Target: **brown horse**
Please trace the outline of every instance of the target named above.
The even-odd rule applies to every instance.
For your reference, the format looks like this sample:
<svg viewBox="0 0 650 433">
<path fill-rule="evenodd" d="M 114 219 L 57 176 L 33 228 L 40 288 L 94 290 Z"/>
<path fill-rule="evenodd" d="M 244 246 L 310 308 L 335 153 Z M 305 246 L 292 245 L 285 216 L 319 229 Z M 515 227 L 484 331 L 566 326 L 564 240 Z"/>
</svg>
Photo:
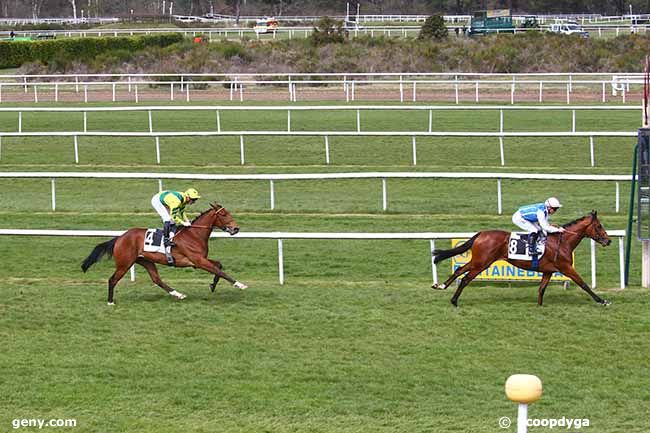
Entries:
<svg viewBox="0 0 650 433">
<path fill-rule="evenodd" d="M 243 290 L 248 287 L 223 272 L 221 263 L 207 258 L 208 252 L 208 240 L 214 227 L 219 228 L 233 235 L 239 232 L 239 228 L 232 216 L 225 208 L 217 204 L 211 204 L 211 208 L 204 212 L 193 220 L 191 226 L 181 228 L 174 238 L 176 246 L 172 248 L 172 255 L 175 260 L 175 267 L 189 267 L 200 268 L 215 275 L 210 287 L 213 292 L 220 277 L 224 278 L 236 287 Z M 105 255 L 113 256 L 117 268 L 108 281 L 108 305 L 114 305 L 114 287 L 135 262 L 146 269 L 154 283 L 163 289 L 169 294 L 179 299 L 185 299 L 185 295 L 173 289 L 160 279 L 155 263 L 167 265 L 166 256 L 162 253 L 144 252 L 143 248 L 146 229 L 140 228 L 133 228 L 118 237 L 97 245 L 81 266 L 85 273 L 91 265 L 97 262 Z"/>
<path fill-rule="evenodd" d="M 572 253 L 584 237 L 590 238 L 604 246 L 610 245 L 611 241 L 598 219 L 597 212 L 593 211 L 588 215 L 564 225 L 566 232 L 549 234 L 547 239 L 545 251 L 539 262 L 538 271 L 543 274 L 538 293 L 538 305 L 542 305 L 545 290 L 553 273 L 558 271 L 572 280 L 591 296 L 595 301 L 603 305 L 609 305 L 610 302 L 601 298 L 593 292 L 576 271 L 573 267 L 573 258 Z M 508 245 L 510 232 L 494 230 L 479 232 L 468 241 L 458 247 L 448 250 L 435 250 L 433 254 L 435 263 L 465 252 L 471 248 L 471 261 L 459 268 L 442 285 L 434 284 L 431 288 L 444 290 L 457 278 L 466 273 L 462 279 L 451 300 L 452 304 L 457 307 L 458 299 L 466 286 L 492 263 L 497 260 L 502 259 L 520 268 L 530 270 L 532 266 L 532 261 L 508 259 Z"/>
</svg>

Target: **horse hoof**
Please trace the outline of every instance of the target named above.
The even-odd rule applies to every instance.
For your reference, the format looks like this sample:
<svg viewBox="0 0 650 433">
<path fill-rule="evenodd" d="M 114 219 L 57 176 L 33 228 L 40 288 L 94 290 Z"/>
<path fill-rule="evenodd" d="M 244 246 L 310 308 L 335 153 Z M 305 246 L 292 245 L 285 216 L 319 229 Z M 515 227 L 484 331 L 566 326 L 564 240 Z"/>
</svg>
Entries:
<svg viewBox="0 0 650 433">
<path fill-rule="evenodd" d="M 210 288 L 211 292 L 214 292 L 216 288 L 216 285 L 214 284 L 210 284 Z"/>
<path fill-rule="evenodd" d="M 437 290 L 445 290 L 447 287 L 446 288 L 445 284 L 440 284 L 434 283 L 431 287 L 432 289 Z"/>
<path fill-rule="evenodd" d="M 110 306 L 115 306 L 115 303 L 113 302 L 108 302 L 107 305 Z"/>
<path fill-rule="evenodd" d="M 611 301 L 607 300 L 603 300 L 601 303 L 601 305 L 606 306 L 607 306 L 611 305 Z"/>
<path fill-rule="evenodd" d="M 172 291 L 168 293 L 173 297 L 178 298 L 176 299 L 182 300 L 186 298 L 186 295 L 176 291 L 177 290 L 172 290 Z"/>
<path fill-rule="evenodd" d="M 244 290 L 248 288 L 248 286 L 244 284 L 237 281 L 234 282 L 233 286 L 242 290 Z"/>
</svg>

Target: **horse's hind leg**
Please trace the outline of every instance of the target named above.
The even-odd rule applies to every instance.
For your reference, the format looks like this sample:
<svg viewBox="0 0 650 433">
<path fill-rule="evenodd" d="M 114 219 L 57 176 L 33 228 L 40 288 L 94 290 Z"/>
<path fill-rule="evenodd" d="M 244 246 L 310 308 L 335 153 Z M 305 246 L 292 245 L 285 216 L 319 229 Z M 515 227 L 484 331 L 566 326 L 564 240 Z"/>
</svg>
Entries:
<svg viewBox="0 0 650 433">
<path fill-rule="evenodd" d="M 451 302 L 455 307 L 458 307 L 458 299 L 462 293 L 463 289 L 475 278 L 493 262 L 491 262 L 479 267 L 475 267 L 469 270 L 469 272 L 462 278 L 460 283 L 457 289 L 452 297 Z"/>
<path fill-rule="evenodd" d="M 546 288 L 551 278 L 552 274 L 551 272 L 547 272 L 542 275 L 542 280 L 541 280 L 538 292 L 538 305 L 541 306 L 543 305 L 543 299 Z"/>
<path fill-rule="evenodd" d="M 161 279 L 156 267 L 154 263 L 147 260 L 143 258 L 139 258 L 135 261 L 146 269 L 150 277 L 153 282 L 164 290 L 170 295 L 182 300 L 186 298 L 186 295 L 176 291 L 168 285 Z"/>
<path fill-rule="evenodd" d="M 108 281 L 108 299 L 107 301 L 108 305 L 114 305 L 114 288 L 128 270 L 130 266 L 124 267 L 119 265 Z"/>
<path fill-rule="evenodd" d="M 442 290 L 447 289 L 451 283 L 455 280 L 461 275 L 468 271 L 470 267 L 470 261 L 464 265 L 456 270 L 443 284 L 439 284 L 435 283 L 431 286 L 433 289 Z"/>
</svg>

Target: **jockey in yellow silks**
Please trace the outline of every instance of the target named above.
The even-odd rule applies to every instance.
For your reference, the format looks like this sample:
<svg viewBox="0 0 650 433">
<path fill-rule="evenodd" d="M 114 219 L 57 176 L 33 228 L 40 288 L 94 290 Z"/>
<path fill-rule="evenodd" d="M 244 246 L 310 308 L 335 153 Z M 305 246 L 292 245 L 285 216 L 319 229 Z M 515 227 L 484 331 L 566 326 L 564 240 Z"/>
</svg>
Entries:
<svg viewBox="0 0 650 433">
<path fill-rule="evenodd" d="M 168 190 L 155 194 L 152 198 L 151 204 L 162 219 L 163 223 L 163 238 L 166 249 L 166 253 L 168 261 L 171 259 L 170 248 L 175 245 L 172 240 L 176 232 L 177 225 L 190 226 L 190 222 L 185 214 L 185 209 L 186 205 L 195 203 L 201 197 L 196 189 L 190 188 L 183 192 Z"/>
</svg>

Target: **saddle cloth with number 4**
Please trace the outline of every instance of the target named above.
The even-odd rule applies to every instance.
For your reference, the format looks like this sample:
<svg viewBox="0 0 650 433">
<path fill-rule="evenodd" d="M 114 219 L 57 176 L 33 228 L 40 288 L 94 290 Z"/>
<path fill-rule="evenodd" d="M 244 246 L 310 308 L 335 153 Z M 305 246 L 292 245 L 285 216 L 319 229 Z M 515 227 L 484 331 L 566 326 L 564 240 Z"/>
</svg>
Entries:
<svg viewBox="0 0 650 433">
<path fill-rule="evenodd" d="M 511 232 L 508 245 L 508 258 L 518 260 L 532 260 L 532 257 L 528 254 L 529 250 L 528 246 L 529 242 L 528 243 L 529 233 L 521 233 Z M 541 259 L 545 250 L 546 237 L 540 234 L 537 243 L 538 259 Z"/>
<path fill-rule="evenodd" d="M 148 229 L 145 234 L 144 239 L 144 248 L 143 248 L 145 252 L 154 252 L 165 253 L 165 249 L 163 239 L 163 231 L 159 229 Z"/>
</svg>

